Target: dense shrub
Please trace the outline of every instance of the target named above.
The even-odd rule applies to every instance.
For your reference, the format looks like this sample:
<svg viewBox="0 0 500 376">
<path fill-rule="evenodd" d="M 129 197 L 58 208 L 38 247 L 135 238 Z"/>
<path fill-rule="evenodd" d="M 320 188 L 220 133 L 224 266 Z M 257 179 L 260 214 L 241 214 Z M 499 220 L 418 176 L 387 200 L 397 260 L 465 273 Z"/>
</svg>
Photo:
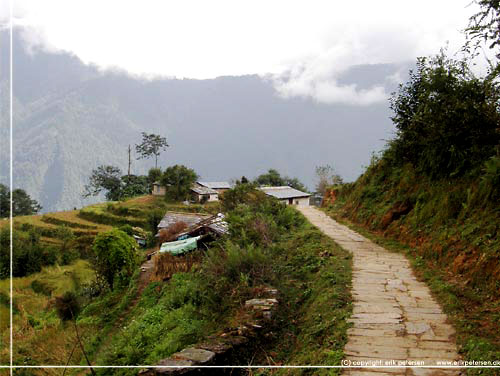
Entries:
<svg viewBox="0 0 500 376">
<path fill-rule="evenodd" d="M 226 241 L 220 248 L 213 248 L 209 250 L 202 264 L 203 275 L 207 279 L 208 285 L 218 292 L 228 291 L 242 282 L 247 286 L 254 286 L 268 282 L 272 279 L 270 254 L 265 252 L 263 249 L 254 245 L 248 245 L 245 249 L 230 241 Z"/>
<path fill-rule="evenodd" d="M 121 283 L 127 283 L 133 273 L 138 261 L 138 256 L 136 252 L 136 244 L 133 238 L 118 229 L 114 229 L 109 231 L 98 234 L 94 240 L 93 249 L 96 257 L 95 262 L 95 266 L 98 273 L 103 276 L 112 289 L 115 284 L 115 280 Z"/>
</svg>

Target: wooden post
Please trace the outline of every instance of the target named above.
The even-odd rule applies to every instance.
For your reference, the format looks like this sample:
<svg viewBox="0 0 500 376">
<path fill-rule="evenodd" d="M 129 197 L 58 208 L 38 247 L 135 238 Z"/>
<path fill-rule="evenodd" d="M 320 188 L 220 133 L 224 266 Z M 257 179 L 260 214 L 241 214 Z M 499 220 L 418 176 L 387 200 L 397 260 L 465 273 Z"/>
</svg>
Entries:
<svg viewBox="0 0 500 376">
<path fill-rule="evenodd" d="M 130 184 L 130 176 L 131 160 L 131 148 L 129 143 L 128 148 L 128 179 L 127 184 Z"/>
</svg>

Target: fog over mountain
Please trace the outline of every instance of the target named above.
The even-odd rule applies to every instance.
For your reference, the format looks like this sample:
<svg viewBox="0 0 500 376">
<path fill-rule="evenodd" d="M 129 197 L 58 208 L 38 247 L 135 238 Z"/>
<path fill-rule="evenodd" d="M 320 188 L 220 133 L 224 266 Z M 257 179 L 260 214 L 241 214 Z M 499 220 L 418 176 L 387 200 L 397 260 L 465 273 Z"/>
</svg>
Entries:
<svg viewBox="0 0 500 376">
<path fill-rule="evenodd" d="M 272 78 L 253 75 L 202 80 L 182 79 L 142 79 L 118 72 L 100 71 L 97 67 L 85 65 L 76 57 L 64 52 L 53 53 L 38 49 L 28 52 L 19 33 L 15 31 L 13 44 L 14 76 L 13 80 L 14 158 L 14 186 L 22 188 L 43 205 L 44 211 L 63 210 L 91 203 L 80 196 L 91 170 L 102 163 L 119 166 L 125 173 L 127 164 L 127 146 L 140 143 L 142 131 L 166 136 L 170 146 L 160 157 L 159 164 L 162 168 L 174 164 L 184 164 L 193 168 L 204 180 L 227 180 L 245 175 L 251 179 L 270 168 L 276 168 L 283 174 L 299 178 L 312 190 L 315 182 L 314 166 L 332 164 L 347 181 L 355 179 L 369 162 L 372 152 L 380 150 L 393 132 L 388 101 L 362 106 L 342 104 L 322 104 L 306 98 L 280 96 L 274 88 Z M 396 88 L 396 77 L 409 68 L 405 65 L 386 64 L 354 66 L 343 74 L 338 83 L 342 85 L 356 84 L 358 88 L 383 87 L 388 94 Z M 2 49 L 0 64 L 0 113 L 2 124 L 0 131 L 0 181 L 7 182 L 9 173 L 8 122 L 9 99 L 8 31 L 0 34 Z M 142 174 L 155 164 L 153 160 L 133 160 L 132 173 Z"/>
</svg>

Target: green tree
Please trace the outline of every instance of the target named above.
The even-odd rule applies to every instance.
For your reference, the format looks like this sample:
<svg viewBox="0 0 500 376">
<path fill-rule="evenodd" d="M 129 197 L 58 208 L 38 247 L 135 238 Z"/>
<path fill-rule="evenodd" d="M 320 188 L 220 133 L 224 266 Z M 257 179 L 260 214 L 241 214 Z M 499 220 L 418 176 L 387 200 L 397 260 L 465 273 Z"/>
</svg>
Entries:
<svg viewBox="0 0 500 376">
<path fill-rule="evenodd" d="M 274 169 L 268 169 L 267 173 L 259 175 L 255 180 L 256 183 L 262 186 L 280 186 L 284 185 L 284 183 L 283 179 L 278 171 Z"/>
<path fill-rule="evenodd" d="M 84 188 L 83 198 L 84 197 L 96 196 L 104 191 L 106 199 L 109 200 L 115 201 L 119 200 L 122 196 L 124 184 L 121 178 L 121 171 L 118 167 L 107 165 L 102 165 L 93 170 L 89 178 L 89 183 Z"/>
<path fill-rule="evenodd" d="M 122 198 L 138 196 L 147 194 L 151 191 L 148 177 L 144 175 L 125 175 L 121 177 L 123 183 L 122 194 L 121 193 Z"/>
<path fill-rule="evenodd" d="M 500 120 L 498 104 L 500 99 L 500 91 L 490 80 L 477 78 L 471 71 L 467 60 L 459 61 L 448 59 L 443 52 L 432 59 L 418 58 L 416 72 L 410 72 L 410 77 L 408 82 L 400 86 L 399 91 L 392 94 L 391 107 L 394 113 L 392 119 L 397 129 L 396 138 L 391 142 L 391 146 L 386 154 L 396 163 L 410 163 L 432 178 L 458 176 L 479 166 L 487 159 L 495 154 L 495 147 L 499 144 L 500 138 L 498 127 Z"/>
<path fill-rule="evenodd" d="M 37 201 L 32 199 L 24 190 L 20 189 L 16 189 L 12 191 L 12 202 L 13 216 L 26 215 L 32 215 L 37 213 L 43 208 Z M 10 190 L 4 185 L 0 183 L 0 217 L 10 217 Z"/>
<path fill-rule="evenodd" d="M 153 183 L 162 181 L 161 180 L 161 178 L 163 173 L 161 169 L 162 168 L 151 168 L 148 172 L 148 174 L 149 192 L 151 192 L 153 188 Z"/>
<path fill-rule="evenodd" d="M 152 184 L 157 181 L 160 181 L 161 177 L 163 173 L 161 169 L 162 168 L 151 168 L 148 172 L 148 179 L 150 184 Z"/>
<path fill-rule="evenodd" d="M 289 186 L 293 188 L 297 189 L 301 191 L 307 192 L 307 188 L 296 178 L 291 178 L 287 176 L 282 176 L 277 170 L 273 169 L 269 169 L 267 173 L 259 175 L 255 180 L 258 185 L 265 186 Z"/>
<path fill-rule="evenodd" d="M 97 273 L 103 277 L 112 289 L 116 280 L 125 283 L 129 280 L 137 264 L 137 257 L 135 240 L 124 232 L 117 229 L 99 233 L 96 237 L 93 244 L 93 250 L 96 258 L 94 262 Z"/>
<path fill-rule="evenodd" d="M 166 187 L 166 198 L 173 201 L 185 200 L 189 197 L 190 189 L 197 180 L 198 176 L 194 170 L 182 165 L 176 165 L 167 168 L 163 174 L 160 183 Z"/>
<path fill-rule="evenodd" d="M 169 146 L 165 137 L 161 137 L 160 135 L 152 134 L 147 134 L 146 132 L 142 132 L 142 144 L 136 144 L 136 151 L 139 155 L 138 159 L 155 157 L 155 168 L 157 168 L 157 160 L 162 150 L 165 150 Z"/>
</svg>

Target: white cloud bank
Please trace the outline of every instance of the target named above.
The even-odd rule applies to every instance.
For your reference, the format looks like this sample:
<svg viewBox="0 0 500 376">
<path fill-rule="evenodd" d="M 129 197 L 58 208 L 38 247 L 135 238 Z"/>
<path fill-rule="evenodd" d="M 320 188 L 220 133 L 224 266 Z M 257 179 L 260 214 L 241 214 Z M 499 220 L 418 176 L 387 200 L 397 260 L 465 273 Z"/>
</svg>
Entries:
<svg viewBox="0 0 500 376">
<path fill-rule="evenodd" d="M 461 32 L 475 8 L 468 6 L 471 0 L 423 0 L 416 2 L 396 0 L 347 2 L 316 0 L 216 0 L 212 1 L 198 0 L 155 1 L 151 0 L 15 0 L 14 4 L 15 24 L 29 26 L 38 31 L 33 35 L 24 35 L 33 45 L 70 51 L 87 63 L 94 63 L 103 68 L 118 67 L 134 74 L 153 76 L 182 77 L 203 79 L 226 75 L 258 74 L 265 75 L 272 74 L 276 89 L 282 96 L 306 96 L 322 102 L 366 105 L 385 100 L 387 95 L 381 86 L 362 90 L 352 85 L 339 85 L 338 76 L 352 65 L 412 61 L 418 56 L 434 54 L 449 40 L 451 51 L 457 50 L 464 40 Z M 0 0 L 0 18 L 6 19 L 8 0 Z"/>
</svg>

